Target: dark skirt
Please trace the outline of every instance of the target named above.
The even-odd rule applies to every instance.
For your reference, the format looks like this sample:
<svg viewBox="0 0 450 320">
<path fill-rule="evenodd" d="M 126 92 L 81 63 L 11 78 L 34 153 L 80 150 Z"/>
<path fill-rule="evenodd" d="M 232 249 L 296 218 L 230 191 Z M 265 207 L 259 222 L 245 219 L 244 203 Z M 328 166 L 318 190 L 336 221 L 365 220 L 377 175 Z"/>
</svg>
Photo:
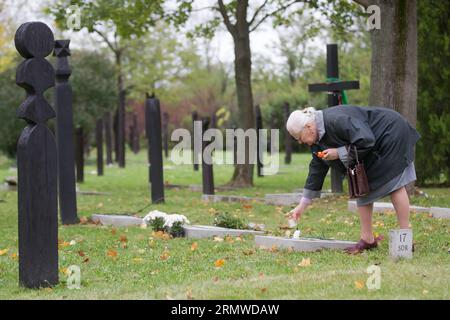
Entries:
<svg viewBox="0 0 450 320">
<path fill-rule="evenodd" d="M 370 204 L 380 199 L 385 197 L 396 190 L 416 180 L 416 174 L 414 164 L 412 161 L 404 170 L 403 172 L 375 190 L 370 190 L 369 194 L 356 200 L 358 207 Z"/>
</svg>

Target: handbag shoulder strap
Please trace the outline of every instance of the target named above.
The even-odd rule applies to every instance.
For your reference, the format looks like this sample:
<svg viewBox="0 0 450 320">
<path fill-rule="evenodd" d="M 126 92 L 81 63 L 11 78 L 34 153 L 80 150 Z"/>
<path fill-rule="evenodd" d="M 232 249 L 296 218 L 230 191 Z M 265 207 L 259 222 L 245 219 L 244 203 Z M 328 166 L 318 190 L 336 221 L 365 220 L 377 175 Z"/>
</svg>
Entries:
<svg viewBox="0 0 450 320">
<path fill-rule="evenodd" d="M 356 159 L 356 163 L 359 164 L 358 154 L 357 149 L 355 145 L 351 144 L 349 148 L 349 152 L 353 146 L 355 154 Z"/>
</svg>

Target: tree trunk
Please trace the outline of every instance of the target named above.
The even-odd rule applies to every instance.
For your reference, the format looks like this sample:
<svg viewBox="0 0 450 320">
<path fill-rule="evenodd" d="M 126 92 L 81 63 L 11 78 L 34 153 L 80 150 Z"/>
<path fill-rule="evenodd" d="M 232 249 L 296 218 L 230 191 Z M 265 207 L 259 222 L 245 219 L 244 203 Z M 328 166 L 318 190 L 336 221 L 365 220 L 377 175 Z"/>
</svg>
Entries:
<svg viewBox="0 0 450 320">
<path fill-rule="evenodd" d="M 247 3 L 238 5 L 236 16 L 237 20 L 236 25 L 236 31 L 233 35 L 235 59 L 234 64 L 237 98 L 239 113 L 240 124 L 241 128 L 245 130 L 255 127 L 255 117 L 254 113 L 251 80 L 251 59 L 250 38 L 249 25 L 246 18 L 247 12 Z M 246 143 L 245 152 L 245 164 L 237 164 L 231 180 L 228 185 L 236 187 L 246 187 L 253 186 L 253 164 L 249 164 L 249 147 Z"/>
<path fill-rule="evenodd" d="M 116 54 L 116 65 L 118 74 L 117 77 L 117 86 L 119 97 L 117 113 L 118 114 L 117 123 L 117 148 L 118 164 L 120 168 L 125 168 L 125 91 L 123 82 L 123 78 L 121 64 L 121 53 L 119 50 Z"/>
<path fill-rule="evenodd" d="M 112 136 L 111 123 L 111 116 L 110 112 L 106 112 L 104 116 L 105 135 L 106 147 L 106 164 L 111 166 L 112 162 L 112 139 L 111 134 Z"/>
<path fill-rule="evenodd" d="M 372 53 L 371 82 L 369 104 L 375 106 L 382 106 L 392 108 L 404 116 L 414 128 L 416 126 L 417 110 L 417 7 L 416 0 L 377 0 L 370 3 L 379 6 L 381 11 L 381 30 L 375 29 L 371 31 Z M 414 189 L 414 182 L 407 187 L 409 195 Z"/>
</svg>

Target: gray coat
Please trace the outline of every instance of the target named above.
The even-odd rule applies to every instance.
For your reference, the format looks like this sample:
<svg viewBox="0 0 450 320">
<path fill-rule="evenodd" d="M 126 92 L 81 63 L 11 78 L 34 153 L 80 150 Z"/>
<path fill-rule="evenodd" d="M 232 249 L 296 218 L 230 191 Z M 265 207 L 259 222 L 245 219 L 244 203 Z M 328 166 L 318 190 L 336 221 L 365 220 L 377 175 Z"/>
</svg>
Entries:
<svg viewBox="0 0 450 320">
<path fill-rule="evenodd" d="M 412 127 L 406 119 L 393 109 L 378 107 L 365 107 L 346 105 L 341 105 L 322 110 L 325 133 L 317 143 L 310 148 L 314 151 L 353 145 L 357 147 L 359 160 L 364 163 L 371 191 L 378 188 L 400 174 L 414 160 L 414 146 L 420 138 L 420 134 Z M 309 166 L 309 172 L 304 188 L 313 191 L 318 191 L 322 189 L 324 180 L 330 165 L 345 174 L 346 168 L 340 159 L 329 161 L 322 160 L 314 154 Z M 354 157 L 350 152 L 349 157 L 350 163 L 354 163 Z"/>
</svg>

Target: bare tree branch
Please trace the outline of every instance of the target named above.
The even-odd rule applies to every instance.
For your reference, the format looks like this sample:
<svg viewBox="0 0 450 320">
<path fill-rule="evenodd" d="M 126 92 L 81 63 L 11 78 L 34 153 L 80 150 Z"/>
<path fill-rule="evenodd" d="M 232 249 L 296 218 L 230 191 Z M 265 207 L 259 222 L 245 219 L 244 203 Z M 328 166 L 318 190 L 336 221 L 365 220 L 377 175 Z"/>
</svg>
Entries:
<svg viewBox="0 0 450 320">
<path fill-rule="evenodd" d="M 249 23 L 248 24 L 250 27 L 256 19 L 258 15 L 261 11 L 267 4 L 268 1 L 269 3 L 269 0 L 265 0 L 263 4 L 258 7 L 255 11 L 255 13 L 254 13 L 252 18 L 251 18 Z"/>
<path fill-rule="evenodd" d="M 305 1 L 299 0 L 295 0 L 293 1 L 288 3 L 268 13 L 261 18 L 250 30 L 250 32 L 254 31 L 256 28 L 268 18 L 279 12 L 280 12 L 288 8 L 297 3 L 303 2 L 307 2 Z"/>
<path fill-rule="evenodd" d="M 255 10 L 254 14 L 249 23 L 249 26 L 251 26 L 254 22 L 256 19 L 258 15 L 261 11 L 267 4 L 269 0 L 265 0 L 264 3 Z"/>
<path fill-rule="evenodd" d="M 226 27 L 229 32 L 234 36 L 235 32 L 236 32 L 235 27 L 231 22 L 229 18 L 227 10 L 223 2 L 223 0 L 218 0 L 219 7 L 219 11 L 222 16 Z"/>
<path fill-rule="evenodd" d="M 106 43 L 110 49 L 114 52 L 116 52 L 118 48 L 115 47 L 107 37 L 104 33 L 99 30 L 95 28 L 93 28 L 93 31 L 99 35 Z"/>
<path fill-rule="evenodd" d="M 365 8 L 366 8 L 371 5 L 371 1 L 369 0 L 353 0 L 353 1 L 362 6 Z"/>
</svg>

